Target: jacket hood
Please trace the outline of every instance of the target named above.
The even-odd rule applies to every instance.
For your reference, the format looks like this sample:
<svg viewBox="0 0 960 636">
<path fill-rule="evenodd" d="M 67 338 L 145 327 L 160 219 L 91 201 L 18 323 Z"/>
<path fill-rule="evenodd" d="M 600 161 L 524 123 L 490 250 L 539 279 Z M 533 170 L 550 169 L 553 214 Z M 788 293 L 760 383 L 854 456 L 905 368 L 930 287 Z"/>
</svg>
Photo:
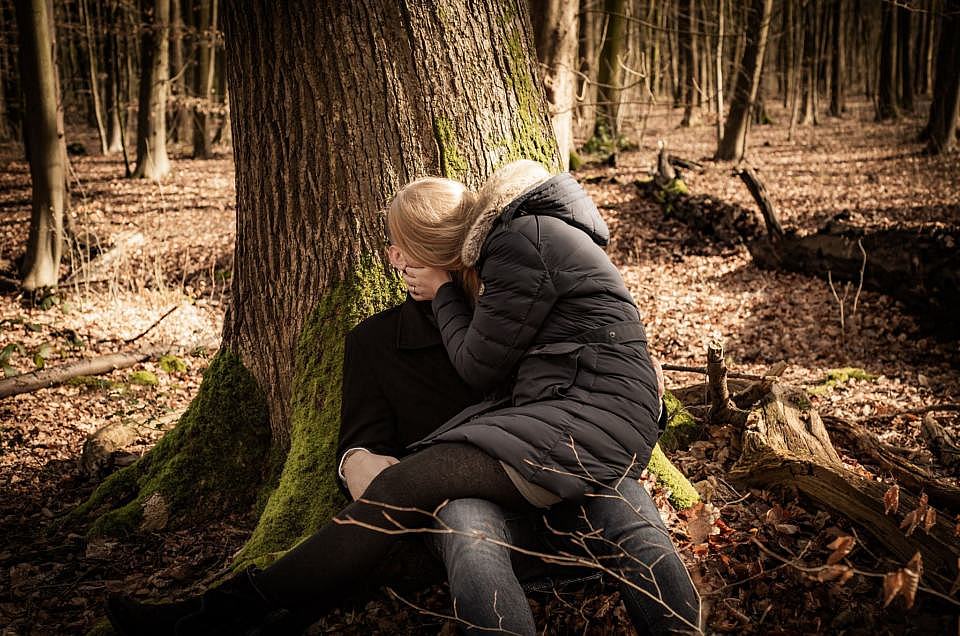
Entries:
<svg viewBox="0 0 960 636">
<path fill-rule="evenodd" d="M 460 256 L 465 266 L 472 267 L 478 262 L 485 240 L 499 219 L 509 221 L 517 216 L 530 215 L 544 215 L 559 218 L 588 234 L 594 242 L 601 246 L 606 246 L 609 240 L 609 231 L 594 203 L 576 180 L 568 172 L 553 176 L 538 162 L 522 160 L 507 165 L 495 172 L 479 191 L 472 209 L 473 220 L 465 238 Z"/>
</svg>

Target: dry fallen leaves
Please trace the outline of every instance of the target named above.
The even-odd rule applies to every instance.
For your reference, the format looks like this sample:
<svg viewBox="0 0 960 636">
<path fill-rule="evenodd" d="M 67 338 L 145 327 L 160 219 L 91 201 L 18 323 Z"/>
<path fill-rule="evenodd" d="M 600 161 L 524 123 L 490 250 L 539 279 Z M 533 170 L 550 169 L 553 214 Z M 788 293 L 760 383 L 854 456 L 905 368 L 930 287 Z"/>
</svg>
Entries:
<svg viewBox="0 0 960 636">
<path fill-rule="evenodd" d="M 720 517 L 719 511 L 713 504 L 698 502 L 690 510 L 686 531 L 692 543 L 697 544 L 704 543 L 710 535 L 720 534 L 720 529 L 715 525 Z"/>
<path fill-rule="evenodd" d="M 848 555 L 852 550 L 856 542 L 854 537 L 849 535 L 846 535 L 835 538 L 827 547 L 833 551 L 828 557 L 827 564 L 832 565 L 836 564 Z"/>
<path fill-rule="evenodd" d="M 899 486 L 895 484 L 886 491 L 883 498 L 885 515 L 886 514 L 896 513 L 899 506 Z"/>
<path fill-rule="evenodd" d="M 935 510 L 931 520 L 928 505 L 928 498 L 926 493 L 922 493 L 919 499 L 917 508 L 906 515 L 900 525 L 900 529 L 906 529 L 905 535 L 909 537 L 922 522 L 927 533 L 935 523 Z"/>
<path fill-rule="evenodd" d="M 906 566 L 894 572 L 889 573 L 884 576 L 884 607 L 888 606 L 897 596 L 902 594 L 908 609 L 913 606 L 922 570 L 922 557 L 918 551 Z"/>
</svg>

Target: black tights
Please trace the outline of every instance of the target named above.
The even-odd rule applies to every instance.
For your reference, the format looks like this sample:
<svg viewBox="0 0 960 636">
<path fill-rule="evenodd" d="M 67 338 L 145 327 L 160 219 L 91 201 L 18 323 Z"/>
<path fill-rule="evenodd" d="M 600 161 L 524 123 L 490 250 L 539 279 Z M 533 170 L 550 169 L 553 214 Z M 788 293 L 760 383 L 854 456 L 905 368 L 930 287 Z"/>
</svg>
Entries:
<svg viewBox="0 0 960 636">
<path fill-rule="evenodd" d="M 355 523 L 366 524 L 387 530 L 426 528 L 433 527 L 433 518 L 420 512 L 388 510 L 377 503 L 432 512 L 444 501 L 472 497 L 488 500 L 504 508 L 516 510 L 530 507 L 508 477 L 499 461 L 472 445 L 441 442 L 407 457 L 382 472 L 369 486 L 362 498 L 374 503 L 352 502 L 331 521 L 263 571 L 256 574 L 254 582 L 260 592 L 277 605 L 290 608 L 332 606 L 339 600 L 363 588 L 399 536 L 359 526 Z M 396 523 L 386 519 L 387 513 Z M 351 519 L 355 522 L 336 523 Z"/>
</svg>

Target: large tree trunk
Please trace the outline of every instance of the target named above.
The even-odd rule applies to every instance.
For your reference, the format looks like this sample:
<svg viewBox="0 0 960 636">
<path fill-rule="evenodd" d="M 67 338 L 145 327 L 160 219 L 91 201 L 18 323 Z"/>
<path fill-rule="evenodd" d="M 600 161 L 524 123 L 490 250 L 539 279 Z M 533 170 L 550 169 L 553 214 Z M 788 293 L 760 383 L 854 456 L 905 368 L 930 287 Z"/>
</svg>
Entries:
<svg viewBox="0 0 960 636">
<path fill-rule="evenodd" d="M 605 25 L 603 42 L 598 61 L 597 84 L 597 107 L 593 138 L 605 144 L 613 142 L 615 150 L 619 135 L 618 121 L 620 98 L 621 59 L 625 46 L 624 34 L 626 23 L 625 16 L 626 0 L 604 0 Z"/>
<path fill-rule="evenodd" d="M 553 129 L 556 136 L 563 169 L 569 168 L 570 153 L 573 149 L 573 135 L 572 118 L 576 100 L 576 76 L 574 72 L 577 63 L 578 35 L 577 3 L 566 0 L 530 0 L 531 15 L 535 16 L 534 25 L 534 36 L 548 103 L 550 108 Z"/>
<path fill-rule="evenodd" d="M 51 7 L 47 0 L 16 0 L 15 5 L 18 31 L 21 72 L 25 100 L 24 139 L 31 175 L 32 197 L 32 212 L 28 239 L 22 273 L 22 287 L 26 290 L 36 290 L 56 287 L 64 240 L 64 217 L 68 203 L 66 182 L 67 162 L 63 129 L 63 120 L 57 80 L 56 46 Z"/>
<path fill-rule="evenodd" d="M 168 37 L 170 0 L 140 0 L 144 24 L 141 51 L 141 76 L 139 92 L 137 143 L 137 164 L 133 176 L 137 178 L 159 179 L 169 173 L 170 165 L 166 148 L 166 102 L 169 80 L 169 44 Z"/>
<path fill-rule="evenodd" d="M 528 15 L 522 0 L 501 0 L 478 5 L 460 0 L 445 0 L 433 6 L 411 0 L 360 0 L 350 3 L 276 2 L 227 2 L 224 17 L 237 181 L 237 232 L 231 303 L 223 333 L 223 345 L 191 407 L 179 423 L 143 460 L 108 480 L 79 513 L 95 511 L 114 492 L 124 492 L 131 503 L 100 518 L 95 532 L 143 523 L 146 502 L 157 493 L 183 524 L 226 504 L 250 505 L 252 498 L 238 494 L 260 485 L 268 468 L 277 469 L 261 521 L 240 559 L 281 551 L 328 519 L 341 503 L 333 465 L 339 421 L 340 385 L 344 335 L 363 316 L 401 300 L 401 287 L 384 266 L 382 209 L 399 186 L 422 175 L 441 174 L 478 186 L 499 164 L 525 156 L 559 168 L 559 159 L 529 37 Z M 338 42 L 336 54 L 315 42 Z M 148 478 L 150 474 L 169 475 L 168 481 Z M 135 486 L 133 498 L 123 487 Z"/>
<path fill-rule="evenodd" d="M 933 96 L 925 134 L 928 140 L 927 151 L 936 154 L 946 152 L 956 147 L 957 119 L 960 112 L 960 38 L 960 0 L 946 0 L 942 20 L 934 76 Z"/>
<path fill-rule="evenodd" d="M 896 8 L 892 3 L 884 2 L 881 7 L 882 17 L 882 26 L 877 93 L 877 105 L 876 120 L 895 119 L 899 117 L 897 102 L 896 80 L 897 20 Z"/>
<path fill-rule="evenodd" d="M 773 0 L 753 0 L 747 27 L 747 40 L 742 61 L 740 65 L 733 98 L 723 137 L 718 147 L 716 159 L 726 161 L 739 160 L 745 152 L 747 132 L 751 112 L 755 105 L 762 72 L 770 20 L 772 12 Z"/>
</svg>

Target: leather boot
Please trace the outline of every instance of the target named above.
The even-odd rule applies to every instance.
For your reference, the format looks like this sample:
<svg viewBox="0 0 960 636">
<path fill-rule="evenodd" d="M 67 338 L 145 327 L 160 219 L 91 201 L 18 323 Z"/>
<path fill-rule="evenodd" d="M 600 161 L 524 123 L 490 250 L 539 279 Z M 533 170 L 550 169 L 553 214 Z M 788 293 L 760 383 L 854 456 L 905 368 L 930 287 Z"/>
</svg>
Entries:
<svg viewBox="0 0 960 636">
<path fill-rule="evenodd" d="M 180 636 L 252 636 L 260 634 L 263 628 L 288 612 L 270 601 L 256 588 L 253 579 L 257 569 L 249 568 L 204 593 L 201 598 L 201 607 L 196 611 L 178 620 L 175 627 L 175 635 Z"/>
<path fill-rule="evenodd" d="M 174 634 L 176 624 L 180 619 L 201 609 L 201 597 L 194 597 L 186 600 L 167 603 L 142 603 L 124 594 L 111 594 L 107 599 L 106 612 L 111 624 L 118 636 L 169 636 Z"/>
</svg>

